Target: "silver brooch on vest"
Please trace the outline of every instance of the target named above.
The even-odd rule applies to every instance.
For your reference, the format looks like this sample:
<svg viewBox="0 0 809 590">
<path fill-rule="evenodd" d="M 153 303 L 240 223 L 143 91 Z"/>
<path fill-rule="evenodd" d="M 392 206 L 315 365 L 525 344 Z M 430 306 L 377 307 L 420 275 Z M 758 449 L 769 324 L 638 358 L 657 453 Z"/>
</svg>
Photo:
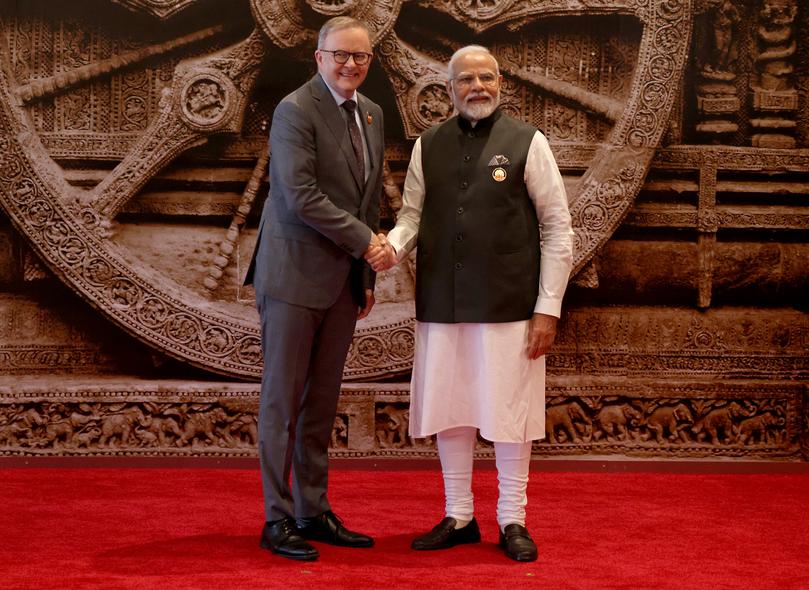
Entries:
<svg viewBox="0 0 809 590">
<path fill-rule="evenodd" d="M 505 180 L 508 175 L 504 166 L 508 166 L 510 163 L 506 156 L 498 154 L 492 157 L 488 164 L 489 167 L 494 167 L 492 174 L 492 178 L 497 182 L 501 182 Z"/>
</svg>

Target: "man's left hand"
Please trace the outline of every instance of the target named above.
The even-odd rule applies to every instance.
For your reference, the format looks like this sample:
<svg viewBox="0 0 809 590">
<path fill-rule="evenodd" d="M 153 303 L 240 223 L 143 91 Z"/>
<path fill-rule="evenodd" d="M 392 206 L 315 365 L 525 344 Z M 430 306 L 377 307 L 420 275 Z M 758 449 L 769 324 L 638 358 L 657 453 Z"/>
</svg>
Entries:
<svg viewBox="0 0 809 590">
<path fill-rule="evenodd" d="M 364 307 L 358 310 L 358 320 L 362 319 L 368 315 L 373 307 L 375 302 L 373 291 L 370 289 L 365 289 L 365 293 L 366 303 Z"/>
<path fill-rule="evenodd" d="M 535 312 L 529 321 L 526 351 L 528 358 L 532 360 L 536 359 L 545 354 L 550 350 L 555 338 L 558 318 L 548 315 Z"/>
</svg>

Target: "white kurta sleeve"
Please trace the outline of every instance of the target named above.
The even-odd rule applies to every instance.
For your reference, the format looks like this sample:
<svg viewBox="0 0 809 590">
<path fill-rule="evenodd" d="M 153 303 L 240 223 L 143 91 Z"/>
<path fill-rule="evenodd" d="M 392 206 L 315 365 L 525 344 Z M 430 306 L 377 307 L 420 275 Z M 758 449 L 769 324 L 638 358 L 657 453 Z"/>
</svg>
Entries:
<svg viewBox="0 0 809 590">
<path fill-rule="evenodd" d="M 413 147 L 404 185 L 403 198 L 403 205 L 397 217 L 397 223 L 387 236 L 389 241 L 396 251 L 397 255 L 397 261 L 401 261 L 416 245 L 421 215 L 425 194 L 425 185 L 422 165 L 420 137 Z"/>
<path fill-rule="evenodd" d="M 556 163 L 547 140 L 543 134 L 537 131 L 530 145 L 526 163 L 524 180 L 530 197 L 534 204 L 540 228 L 541 255 L 540 268 L 539 290 L 534 312 L 560 317 L 562 302 L 572 267 L 572 241 L 573 233 L 566 192 L 561 174 Z"/>
</svg>

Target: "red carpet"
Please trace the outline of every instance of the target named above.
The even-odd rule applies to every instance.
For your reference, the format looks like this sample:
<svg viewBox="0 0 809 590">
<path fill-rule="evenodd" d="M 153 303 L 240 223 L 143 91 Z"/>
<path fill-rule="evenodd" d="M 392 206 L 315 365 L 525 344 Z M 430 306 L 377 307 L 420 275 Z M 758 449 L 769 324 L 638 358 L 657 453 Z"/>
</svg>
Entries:
<svg viewBox="0 0 809 590">
<path fill-rule="evenodd" d="M 482 469 L 475 474 L 476 511 L 484 537 L 483 544 L 421 554 L 408 549 L 412 535 L 429 529 L 444 513 L 440 475 L 432 471 L 372 471 L 332 470 L 331 498 L 336 512 L 352 527 L 375 536 L 378 544 L 372 549 L 352 550 L 320 545 L 321 560 L 304 564 L 283 559 L 257 548 L 262 518 L 259 474 L 252 470 L 141 469 L 5 469 L 0 478 L 0 588 L 234 588 L 431 589 L 635 589 L 809 588 L 809 475 L 698 475 L 631 473 L 532 473 L 528 525 L 540 547 L 540 560 L 529 565 L 508 561 L 495 546 L 497 535 L 494 515 L 496 472 Z"/>
</svg>

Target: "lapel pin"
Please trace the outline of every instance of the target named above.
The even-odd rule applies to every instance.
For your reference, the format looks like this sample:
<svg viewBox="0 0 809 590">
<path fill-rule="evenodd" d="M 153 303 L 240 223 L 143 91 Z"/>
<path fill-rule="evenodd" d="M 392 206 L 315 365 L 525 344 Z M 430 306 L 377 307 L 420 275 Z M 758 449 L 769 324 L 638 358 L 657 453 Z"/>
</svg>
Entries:
<svg viewBox="0 0 809 590">
<path fill-rule="evenodd" d="M 371 125 L 373 122 L 373 117 L 369 112 L 366 113 L 366 118 L 368 125 Z"/>
</svg>

